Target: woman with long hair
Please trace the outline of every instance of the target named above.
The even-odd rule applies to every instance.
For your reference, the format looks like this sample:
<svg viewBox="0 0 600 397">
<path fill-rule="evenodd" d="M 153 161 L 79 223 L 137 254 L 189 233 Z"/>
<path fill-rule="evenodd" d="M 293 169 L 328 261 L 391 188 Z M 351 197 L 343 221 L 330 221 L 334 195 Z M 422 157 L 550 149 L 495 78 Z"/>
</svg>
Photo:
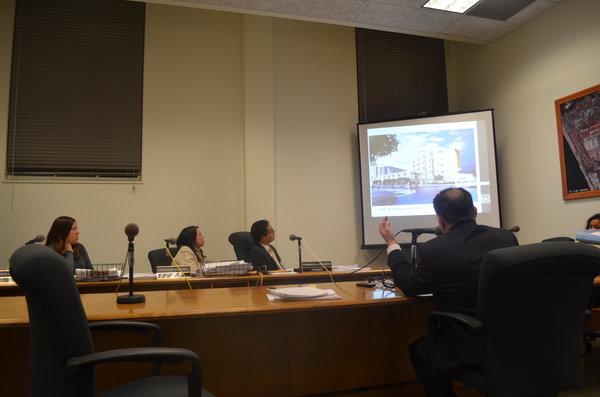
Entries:
<svg viewBox="0 0 600 397">
<path fill-rule="evenodd" d="M 600 229 L 600 213 L 597 213 L 593 215 L 586 221 L 586 230 L 593 229 Z"/>
<path fill-rule="evenodd" d="M 205 257 L 202 248 L 205 243 L 204 237 L 197 226 L 188 226 L 181 231 L 176 242 L 178 249 L 178 251 L 174 259 L 178 266 L 190 266 L 190 272 L 197 272 L 204 263 Z"/>
<path fill-rule="evenodd" d="M 66 216 L 60 216 L 54 220 L 46 238 L 46 246 L 51 248 L 64 257 L 73 271 L 75 268 L 92 269 L 91 262 L 85 248 L 79 241 L 79 230 L 78 225 L 74 218 Z"/>
</svg>

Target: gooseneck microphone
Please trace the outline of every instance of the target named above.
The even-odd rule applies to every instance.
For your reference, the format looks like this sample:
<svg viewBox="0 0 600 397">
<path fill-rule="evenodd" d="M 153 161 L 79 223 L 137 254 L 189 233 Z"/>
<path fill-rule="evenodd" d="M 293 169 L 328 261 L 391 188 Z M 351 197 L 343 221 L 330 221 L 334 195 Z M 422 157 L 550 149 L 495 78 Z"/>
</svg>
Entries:
<svg viewBox="0 0 600 397">
<path fill-rule="evenodd" d="M 412 228 L 408 229 L 405 229 L 401 230 L 401 232 L 417 234 L 438 234 L 436 230 L 436 228 Z"/>
<path fill-rule="evenodd" d="M 129 280 L 128 284 L 129 288 L 129 293 L 126 295 L 121 295 L 117 297 L 117 303 L 124 304 L 129 304 L 140 303 L 145 302 L 145 295 L 133 295 L 133 283 L 134 261 L 134 239 L 139 233 L 139 229 L 138 225 L 133 223 L 128 223 L 125 227 L 124 231 L 128 238 L 128 247 L 127 258 L 129 258 Z"/>
<path fill-rule="evenodd" d="M 298 267 L 300 270 L 300 272 L 303 272 L 302 257 L 302 252 L 301 243 L 302 237 L 298 236 L 294 234 L 291 234 L 288 238 L 292 241 L 297 241 L 298 245 L 298 253 L 299 263 Z"/>
<path fill-rule="evenodd" d="M 38 235 L 34 238 L 26 242 L 24 245 L 28 245 L 40 242 L 42 242 L 45 240 L 45 236 L 40 234 L 41 235 Z"/>
<path fill-rule="evenodd" d="M 171 238 L 164 239 L 165 243 L 171 245 L 176 245 L 176 238 L 171 237 Z"/>
<path fill-rule="evenodd" d="M 515 226 L 507 230 L 512 232 L 515 233 L 520 231 L 520 227 L 519 226 Z"/>
</svg>

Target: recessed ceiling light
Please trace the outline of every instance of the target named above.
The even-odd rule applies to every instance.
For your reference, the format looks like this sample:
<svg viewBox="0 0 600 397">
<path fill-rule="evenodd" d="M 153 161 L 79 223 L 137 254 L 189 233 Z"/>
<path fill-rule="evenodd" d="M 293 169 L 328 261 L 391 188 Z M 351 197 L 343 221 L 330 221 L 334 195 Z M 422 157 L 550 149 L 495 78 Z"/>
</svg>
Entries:
<svg viewBox="0 0 600 397">
<path fill-rule="evenodd" d="M 430 0 L 422 6 L 424 7 L 443 10 L 453 12 L 459 13 L 463 13 L 469 9 L 475 4 L 481 0 Z"/>
</svg>

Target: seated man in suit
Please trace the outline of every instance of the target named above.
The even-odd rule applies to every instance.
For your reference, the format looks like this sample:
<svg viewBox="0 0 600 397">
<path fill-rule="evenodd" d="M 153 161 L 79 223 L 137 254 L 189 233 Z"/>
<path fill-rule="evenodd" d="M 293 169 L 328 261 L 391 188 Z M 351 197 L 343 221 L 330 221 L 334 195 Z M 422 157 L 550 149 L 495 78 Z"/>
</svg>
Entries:
<svg viewBox="0 0 600 397">
<path fill-rule="evenodd" d="M 477 292 L 480 269 L 483 256 L 490 250 L 519 245 L 513 233 L 507 230 L 480 225 L 475 222 L 477 210 L 473 205 L 471 194 L 463 188 L 447 188 L 438 193 L 433 202 L 441 235 L 420 245 L 418 255 L 419 260 L 416 267 L 412 267 L 409 256 L 401 250 L 395 239 L 387 218 L 380 223 L 379 230 L 382 237 L 388 245 L 388 265 L 392 271 L 394 282 L 408 296 L 432 293 L 438 310 L 462 313 L 475 317 Z M 431 354 L 425 336 L 412 343 L 409 350 L 411 360 L 418 377 L 429 396 L 455 396 L 447 372 L 460 367 L 479 365 L 479 358 L 475 338 L 459 327 L 448 329 L 437 339 L 435 349 Z"/>
<path fill-rule="evenodd" d="M 268 220 L 260 220 L 251 225 L 251 234 L 254 240 L 258 244 L 251 248 L 245 260 L 247 263 L 252 263 L 255 269 L 259 271 L 266 270 L 278 270 L 283 269 L 281 263 L 281 259 L 274 246 L 270 244 L 275 240 L 275 232 Z"/>
</svg>

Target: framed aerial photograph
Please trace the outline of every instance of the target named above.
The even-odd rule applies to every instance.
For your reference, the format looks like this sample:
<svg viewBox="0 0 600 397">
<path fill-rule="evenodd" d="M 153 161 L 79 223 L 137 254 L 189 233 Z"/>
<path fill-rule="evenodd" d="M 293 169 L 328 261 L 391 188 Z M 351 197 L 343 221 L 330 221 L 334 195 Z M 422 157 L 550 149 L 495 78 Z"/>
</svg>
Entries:
<svg viewBox="0 0 600 397">
<path fill-rule="evenodd" d="M 556 100 L 555 104 L 557 123 L 558 140 L 562 178 L 563 200 L 570 200 L 600 196 L 600 84 Z"/>
</svg>

